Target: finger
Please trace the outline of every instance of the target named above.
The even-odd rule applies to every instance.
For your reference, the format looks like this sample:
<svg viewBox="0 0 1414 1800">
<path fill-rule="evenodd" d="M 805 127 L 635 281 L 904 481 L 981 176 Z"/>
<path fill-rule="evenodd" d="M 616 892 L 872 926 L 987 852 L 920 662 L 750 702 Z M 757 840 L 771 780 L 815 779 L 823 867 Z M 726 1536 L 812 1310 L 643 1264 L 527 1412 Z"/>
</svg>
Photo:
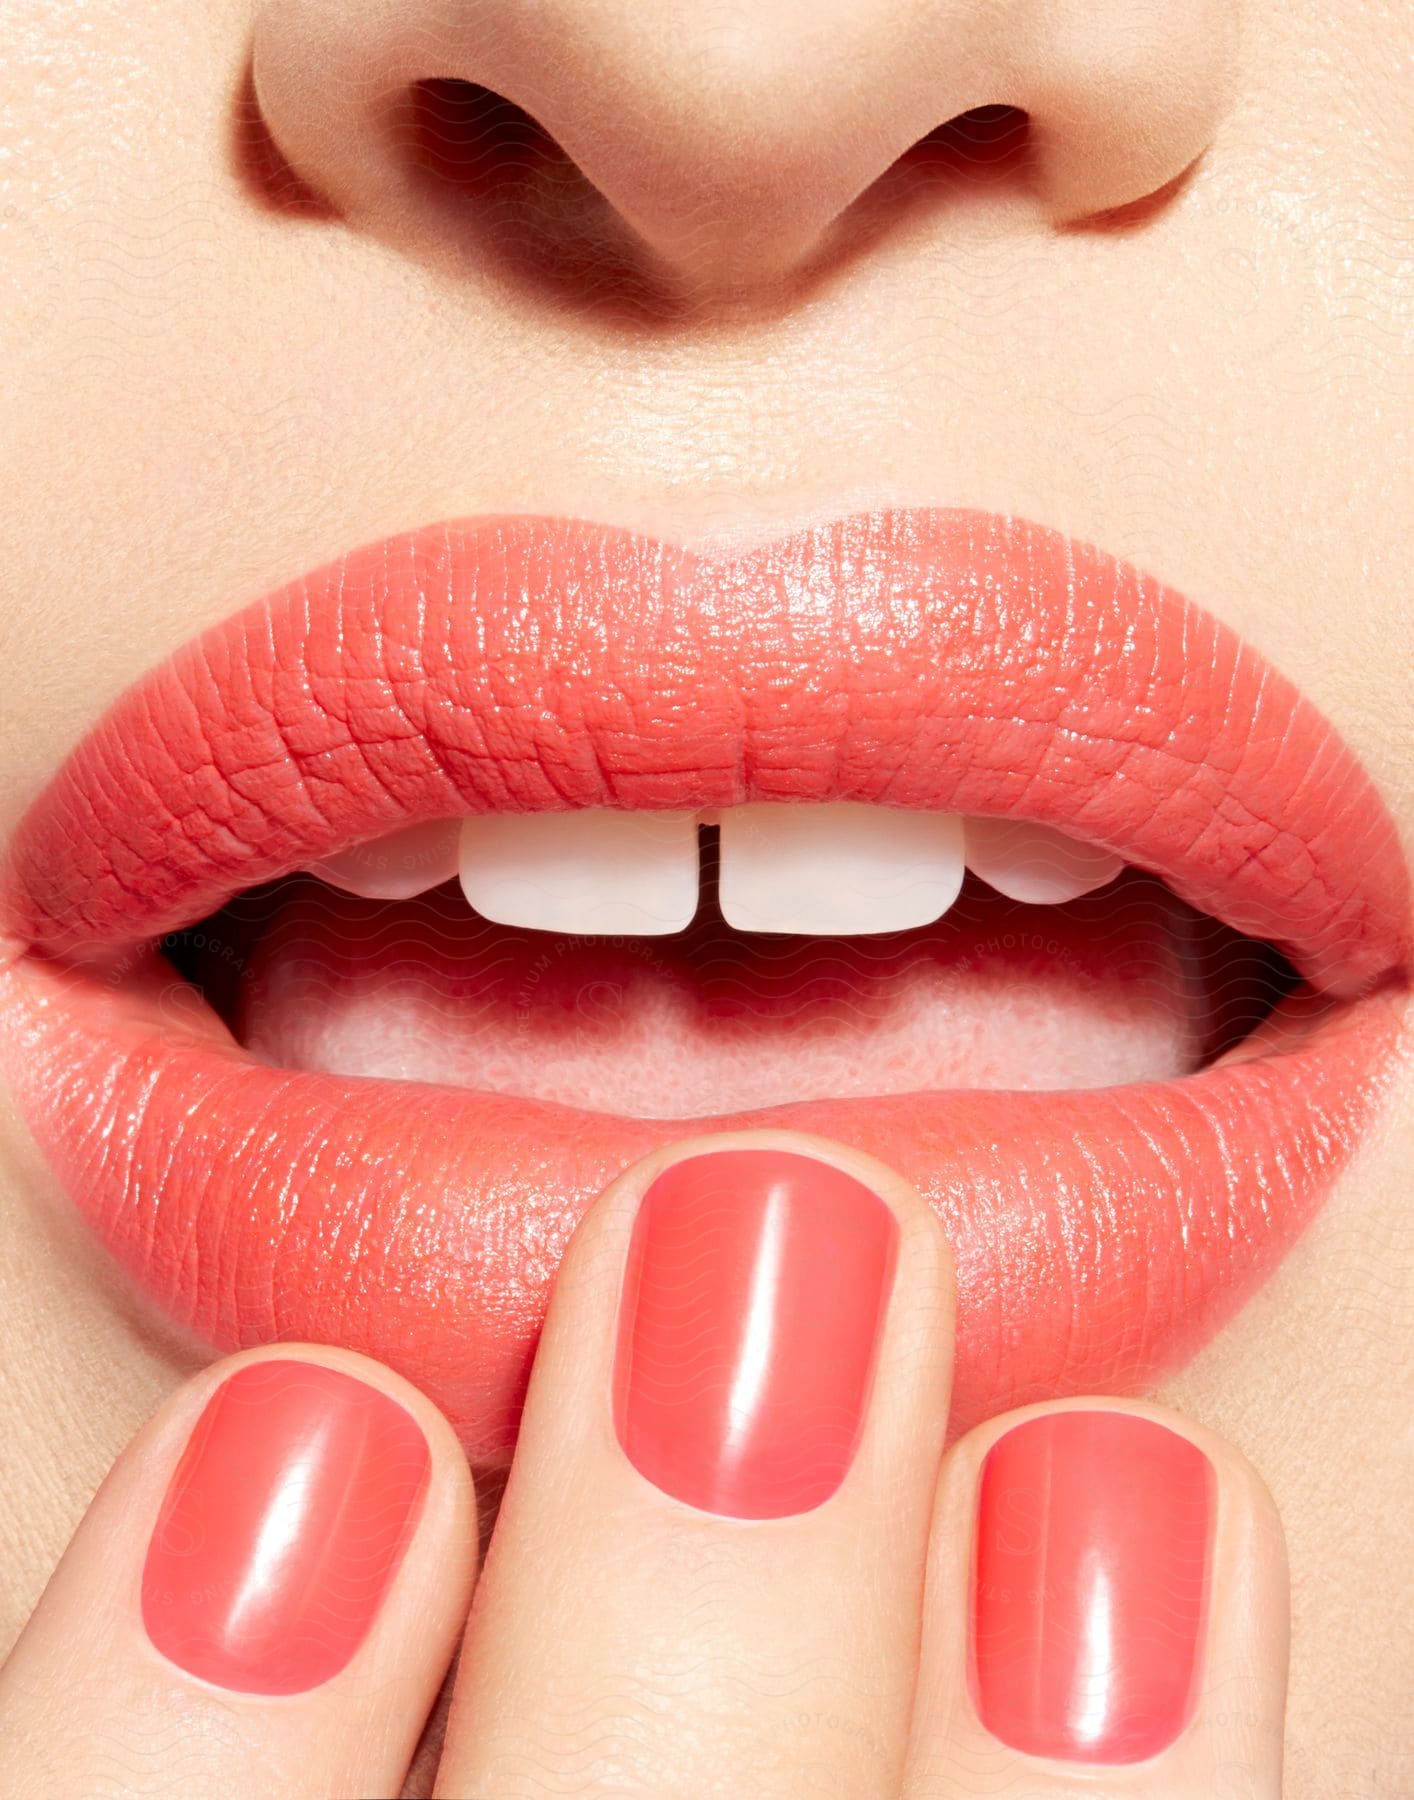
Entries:
<svg viewBox="0 0 1414 1800">
<path fill-rule="evenodd" d="M 975 1430 L 949 1451 L 939 1486 L 931 1550 L 923 1649 L 905 1800 L 1023 1792 L 1040 1800 L 1079 1795 L 1155 1800 L 1260 1800 L 1280 1794 L 1287 1646 L 1286 1564 L 1280 1524 L 1264 1485 L 1233 1446 L 1185 1420 L 1139 1401 L 1075 1400 L 1014 1412 Z"/>
<path fill-rule="evenodd" d="M 451 1655 L 469 1596 L 476 1537 L 470 1477 L 451 1429 L 426 1399 L 378 1363 L 324 1347 L 280 1346 L 217 1363 L 183 1388 L 127 1447 L 97 1495 L 0 1676 L 0 1760 L 9 1797 L 112 1793 L 248 1800 L 396 1792 Z"/>
<path fill-rule="evenodd" d="M 947 1409 L 952 1320 L 951 1264 L 935 1220 L 900 1177 L 842 1146 L 778 1131 L 700 1138 L 662 1151 L 632 1169 L 604 1194 L 576 1235 L 555 1286 L 505 1500 L 472 1611 L 438 1788 L 448 1796 L 642 1791 L 663 1800 L 719 1794 L 798 1800 L 826 1792 L 864 1800 L 897 1792 L 915 1664 L 928 1522 Z"/>
</svg>

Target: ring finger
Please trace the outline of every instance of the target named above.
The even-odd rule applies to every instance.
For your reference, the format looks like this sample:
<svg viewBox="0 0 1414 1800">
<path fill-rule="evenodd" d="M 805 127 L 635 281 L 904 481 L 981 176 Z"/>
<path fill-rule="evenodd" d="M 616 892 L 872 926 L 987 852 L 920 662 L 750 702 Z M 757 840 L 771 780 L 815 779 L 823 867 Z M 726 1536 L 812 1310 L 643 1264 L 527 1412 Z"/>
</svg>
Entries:
<svg viewBox="0 0 1414 1800">
<path fill-rule="evenodd" d="M 1286 1564 L 1280 1523 L 1264 1485 L 1233 1446 L 1181 1418 L 1140 1402 L 1074 1400 L 1025 1409 L 990 1421 L 952 1446 L 940 1478 L 930 1557 L 926 1621 L 905 1800 L 1022 1793 L 1036 1800 L 1119 1800 L 1275 1800 L 1279 1794 L 1287 1650 Z"/>
</svg>

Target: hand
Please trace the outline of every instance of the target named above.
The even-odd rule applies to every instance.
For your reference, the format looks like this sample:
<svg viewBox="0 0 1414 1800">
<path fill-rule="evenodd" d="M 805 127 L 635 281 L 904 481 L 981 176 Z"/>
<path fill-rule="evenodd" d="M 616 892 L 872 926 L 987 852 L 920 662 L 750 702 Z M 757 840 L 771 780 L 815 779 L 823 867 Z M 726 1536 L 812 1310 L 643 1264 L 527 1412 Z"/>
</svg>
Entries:
<svg viewBox="0 0 1414 1800">
<path fill-rule="evenodd" d="M 1138 1401 L 1069 1400 L 996 1417 L 943 1452 L 953 1329 L 950 1258 L 934 1218 L 899 1176 L 843 1147 L 779 1132 L 696 1139 L 650 1156 L 611 1185 L 577 1232 L 556 1282 L 501 1515 L 478 1578 L 473 1483 L 449 1426 L 424 1397 L 384 1367 L 329 1347 L 276 1345 L 213 1365 L 174 1396 L 119 1457 L 0 1676 L 0 1760 L 12 1798 L 150 1795 L 266 1800 L 399 1794 L 461 1631 L 467 1630 L 434 1791 L 463 1800 L 582 1795 L 682 1800 L 935 1800 L 966 1795 L 1234 1800 L 1279 1794 L 1286 1654 L 1286 1581 L 1281 1529 L 1263 1486 L 1238 1453 L 1208 1432 Z"/>
</svg>

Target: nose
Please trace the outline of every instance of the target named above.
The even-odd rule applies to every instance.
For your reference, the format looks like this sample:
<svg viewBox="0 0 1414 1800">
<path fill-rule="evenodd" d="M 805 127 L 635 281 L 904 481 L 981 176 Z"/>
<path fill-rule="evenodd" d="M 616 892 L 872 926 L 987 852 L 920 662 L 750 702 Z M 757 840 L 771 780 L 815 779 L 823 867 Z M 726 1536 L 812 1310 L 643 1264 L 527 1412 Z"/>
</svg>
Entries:
<svg viewBox="0 0 1414 1800">
<path fill-rule="evenodd" d="M 1046 218 L 1066 222 L 1124 205 L 1162 188 L 1198 156 L 1210 138 L 1225 89 L 1232 38 L 1231 0 L 265 0 L 256 17 L 251 71 L 265 128 L 296 175 L 354 225 L 447 248 L 488 225 L 511 237 L 524 228 L 508 177 L 533 172 L 541 222 L 588 258 L 611 242 L 681 289 L 737 288 L 787 279 L 819 254 L 848 208 L 911 148 L 943 124 L 979 108 L 1014 107 L 1027 118 L 1027 177 Z"/>
</svg>

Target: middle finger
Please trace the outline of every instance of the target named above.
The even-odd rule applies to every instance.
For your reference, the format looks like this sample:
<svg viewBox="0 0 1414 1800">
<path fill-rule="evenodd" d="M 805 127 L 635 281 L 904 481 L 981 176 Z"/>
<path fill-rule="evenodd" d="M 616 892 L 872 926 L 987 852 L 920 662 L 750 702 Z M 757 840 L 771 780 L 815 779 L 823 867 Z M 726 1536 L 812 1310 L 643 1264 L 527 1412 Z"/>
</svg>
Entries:
<svg viewBox="0 0 1414 1800">
<path fill-rule="evenodd" d="M 843 1147 L 778 1131 L 702 1137 L 657 1153 L 616 1181 L 579 1228 L 556 1282 L 507 1493 L 472 1612 L 438 1787 L 447 1794 L 537 1795 L 574 1790 L 682 1796 L 891 1797 L 898 1793 L 914 1679 L 928 1526 L 947 1412 L 952 1330 L 951 1262 L 935 1219 L 900 1176 Z"/>
</svg>

